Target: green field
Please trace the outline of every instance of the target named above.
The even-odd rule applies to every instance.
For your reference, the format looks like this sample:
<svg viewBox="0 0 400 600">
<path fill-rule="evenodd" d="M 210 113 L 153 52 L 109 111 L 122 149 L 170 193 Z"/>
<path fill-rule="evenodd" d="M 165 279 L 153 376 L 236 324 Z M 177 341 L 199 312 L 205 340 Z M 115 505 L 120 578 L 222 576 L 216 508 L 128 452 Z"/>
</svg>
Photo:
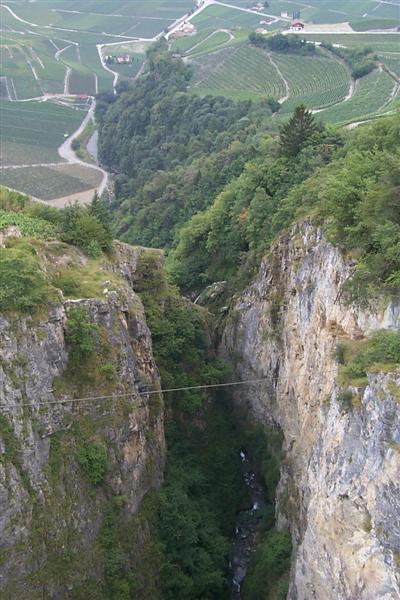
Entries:
<svg viewBox="0 0 400 600">
<path fill-rule="evenodd" d="M 246 12 L 219 5 L 213 5 L 208 7 L 198 15 L 192 19 L 192 22 L 196 27 L 200 31 L 207 29 L 234 28 L 236 27 L 247 28 L 254 28 L 259 26 L 260 20 L 267 19 L 261 15 Z"/>
<path fill-rule="evenodd" d="M 4 101 L 1 108 L 2 124 L 2 131 L 1 135 L 2 145 L 2 164 L 30 164 L 46 162 L 61 161 L 56 149 L 62 144 L 65 137 L 76 130 L 83 119 L 85 111 L 56 104 L 52 102 L 30 102 L 20 103 Z"/>
<path fill-rule="evenodd" d="M 203 29 L 196 34 L 185 38 L 181 38 L 173 40 L 170 46 L 172 52 L 179 52 L 182 56 L 190 58 L 196 57 L 200 55 L 209 53 L 227 46 L 233 46 L 247 41 L 248 36 L 252 29 L 225 29 L 223 30 Z"/>
<path fill-rule="evenodd" d="M 129 37 L 135 36 L 144 37 L 153 37 L 190 9 L 193 5 L 192 0 L 153 0 L 149 2 L 145 0 L 126 1 L 112 0 L 102 0 L 101 2 L 89 0 L 37 0 L 33 3 L 28 0 L 21 0 L 12 3 L 11 8 L 20 18 L 43 27 L 50 24 L 53 29 L 67 29 L 82 32 L 96 33 Z"/>
<path fill-rule="evenodd" d="M 55 37 L 50 39 L 39 36 L 26 36 L 13 32 L 3 33 L 1 41 L 3 75 L 7 77 L 8 85 L 11 99 L 27 99 L 40 96 L 46 93 L 60 94 L 64 92 L 64 80 L 67 67 L 71 67 L 76 76 L 80 75 L 81 80 L 84 76 L 87 85 L 81 85 L 78 92 L 68 88 L 67 93 L 94 94 L 95 90 L 94 82 L 97 75 L 99 91 L 111 88 L 113 78 L 112 74 L 104 70 L 101 64 L 96 47 L 84 41 L 80 44 L 65 41 Z M 32 66 L 38 79 L 36 80 L 32 71 Z"/>
<path fill-rule="evenodd" d="M 372 20 L 373 19 L 368 19 L 361 21 L 353 22 L 349 23 L 354 31 L 367 31 L 371 30 L 392 29 L 398 27 L 400 19 L 399 18 L 395 19 L 378 19 Z M 399 10 L 400 13 L 400 7 Z"/>
<path fill-rule="evenodd" d="M 186 56 L 192 57 L 211 52 L 228 44 L 231 42 L 231 35 L 225 31 L 219 31 L 217 30 L 211 34 L 197 45 L 196 45 L 186 53 Z"/>
<path fill-rule="evenodd" d="M 394 55 L 387 54 L 383 55 L 383 54 L 379 56 L 380 59 L 384 64 L 387 68 L 400 78 L 400 54 L 392 54 Z"/>
<path fill-rule="evenodd" d="M 34 74 L 42 67 L 34 60 L 30 47 L 10 41 L 6 45 L 2 46 L 1 59 L 2 71 L 2 75 L 7 78 L 9 85 L 9 96 L 11 100 L 20 99 L 24 99 L 32 97 L 38 97 L 42 95 L 42 90 Z M 2 39 L 2 45 L 5 40 Z"/>
<path fill-rule="evenodd" d="M 181 52 L 182 54 L 189 53 L 192 47 L 202 42 L 206 38 L 215 32 L 217 30 L 211 29 L 203 29 L 196 34 L 183 38 L 179 38 L 172 40 L 170 47 L 172 52 Z"/>
<path fill-rule="evenodd" d="M 390 108 L 389 104 L 392 91 L 394 87 L 394 80 L 383 71 L 376 70 L 357 81 L 355 93 L 353 97 L 347 101 L 320 112 L 318 115 L 324 122 L 342 123 L 365 118 Z"/>
<path fill-rule="evenodd" d="M 307 21 L 312 21 L 316 23 L 330 23 L 350 21 L 358 21 L 362 19 L 368 20 L 387 19 L 398 19 L 399 15 L 399 8 L 394 3 L 390 4 L 382 4 L 377 0 L 353 0 L 349 1 L 339 0 L 311 0 L 297 1 L 269 0 L 269 6 L 265 11 L 273 15 L 279 15 L 283 12 L 287 12 L 291 18 L 293 12 L 300 11 L 300 17 Z M 233 0 L 232 4 L 245 6 L 249 4 L 238 0 Z"/>
<path fill-rule="evenodd" d="M 303 34 L 302 38 L 312 41 L 323 41 L 351 48 L 356 47 L 363 47 L 367 46 L 373 50 L 379 52 L 399 52 L 400 44 L 400 33 L 384 33 L 380 34 Z"/>
</svg>

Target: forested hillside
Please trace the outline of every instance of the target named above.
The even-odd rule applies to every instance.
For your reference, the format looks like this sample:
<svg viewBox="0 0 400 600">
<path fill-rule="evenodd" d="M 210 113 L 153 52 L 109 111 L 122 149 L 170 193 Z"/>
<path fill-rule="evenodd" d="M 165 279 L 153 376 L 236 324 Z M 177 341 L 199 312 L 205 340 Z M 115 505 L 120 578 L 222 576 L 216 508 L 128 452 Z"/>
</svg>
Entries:
<svg viewBox="0 0 400 600">
<path fill-rule="evenodd" d="M 114 208 L 118 234 L 127 241 L 159 247 L 169 247 L 176 232 L 192 215 L 210 205 L 214 196 L 234 177 L 240 174 L 246 161 L 255 155 L 255 146 L 260 135 L 271 124 L 270 119 L 272 112 L 268 101 L 256 105 L 249 101 L 236 103 L 223 97 L 200 98 L 186 92 L 192 71 L 181 59 L 172 57 L 161 43 L 148 52 L 148 72 L 131 87 L 116 97 L 110 94 L 99 96 L 96 115 L 100 125 L 100 158 L 105 165 L 116 174 L 115 181 L 116 202 Z"/>
<path fill-rule="evenodd" d="M 217 197 L 209 209 L 194 216 L 178 235 L 178 243 L 170 255 L 170 266 L 173 277 L 185 290 L 198 289 L 202 284 L 221 279 L 241 280 L 258 267 L 260 257 L 267 253 L 272 239 L 293 222 L 309 215 L 323 226 L 331 240 L 356 257 L 357 265 L 354 277 L 346 286 L 351 298 L 365 300 L 379 290 L 394 294 L 398 292 L 400 260 L 399 251 L 400 236 L 399 201 L 399 145 L 400 119 L 396 116 L 359 130 L 346 138 L 330 137 L 327 132 L 319 132 L 315 144 L 315 133 L 294 153 L 288 154 L 284 143 L 271 140 L 267 148 L 247 164 L 242 175 L 231 181 Z M 297 126 L 293 120 L 286 130 Z"/>
<path fill-rule="evenodd" d="M 170 248 L 167 264 L 171 278 L 186 293 L 196 294 L 205 286 L 217 280 L 228 280 L 232 291 L 241 286 L 251 277 L 275 236 L 296 219 L 310 215 L 324 226 L 332 240 L 358 256 L 356 274 L 346 288 L 350 298 L 366 299 L 377 287 L 394 294 L 398 288 L 399 257 L 398 178 L 399 116 L 390 117 L 354 132 L 346 132 L 324 126 L 304 108 L 297 109 L 292 119 L 278 131 L 268 106 L 209 97 L 200 99 L 184 92 L 191 73 L 179 59 L 174 59 L 160 46 L 150 53 L 148 74 L 134 88 L 121 92 L 107 109 L 107 97 L 99 104 L 101 151 L 103 161 L 116 170 L 116 200 L 112 210 L 118 232 L 126 241 Z"/>
</svg>

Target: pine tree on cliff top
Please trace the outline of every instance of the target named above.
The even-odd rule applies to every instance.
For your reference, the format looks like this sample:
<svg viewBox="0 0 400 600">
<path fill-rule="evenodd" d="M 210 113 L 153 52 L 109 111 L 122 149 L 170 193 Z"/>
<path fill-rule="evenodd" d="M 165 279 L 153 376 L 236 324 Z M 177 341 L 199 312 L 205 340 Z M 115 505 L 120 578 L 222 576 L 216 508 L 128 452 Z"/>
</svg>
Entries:
<svg viewBox="0 0 400 600">
<path fill-rule="evenodd" d="M 280 142 L 282 154 L 289 157 L 295 157 L 305 145 L 319 129 L 319 127 L 310 111 L 308 111 L 304 105 L 299 105 L 295 110 L 293 115 L 289 121 L 284 125 L 282 127 L 280 131 Z"/>
</svg>

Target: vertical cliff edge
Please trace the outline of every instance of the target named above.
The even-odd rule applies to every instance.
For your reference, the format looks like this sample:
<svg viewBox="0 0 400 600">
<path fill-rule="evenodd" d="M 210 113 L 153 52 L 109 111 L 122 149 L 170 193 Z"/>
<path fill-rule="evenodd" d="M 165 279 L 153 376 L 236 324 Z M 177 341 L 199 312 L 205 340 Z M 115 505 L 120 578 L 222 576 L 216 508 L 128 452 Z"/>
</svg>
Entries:
<svg viewBox="0 0 400 600">
<path fill-rule="evenodd" d="M 43 270 L 61 290 L 49 308 L 30 316 L 14 313 L 0 314 L 0 541 L 0 594 L 3 599 L 48 598 L 103 598 L 108 584 L 124 587 L 124 582 L 117 583 L 125 559 L 119 551 L 120 539 L 116 534 L 117 529 L 129 531 L 133 554 L 129 563 L 136 566 L 139 584 L 149 535 L 145 519 L 140 519 L 142 500 L 148 492 L 161 486 L 165 453 L 162 400 L 159 394 L 145 393 L 160 388 L 158 371 L 153 358 L 151 338 L 141 301 L 134 291 L 138 261 L 145 250 L 116 242 L 112 257 L 91 261 L 77 249 L 59 242 L 35 242 L 35 250 Z M 69 297 L 65 290 L 69 287 L 73 292 Z"/>
<path fill-rule="evenodd" d="M 221 347 L 222 356 L 233 362 L 238 379 L 265 378 L 263 382 L 235 390 L 235 402 L 251 420 L 266 426 L 274 425 L 283 431 L 285 453 L 277 497 L 278 526 L 290 526 L 293 539 L 293 553 L 290 589 L 289 600 L 373 600 L 377 599 L 394 600 L 400 598 L 400 373 L 396 365 L 375 365 L 368 370 L 365 381 L 346 381 L 338 355 L 347 344 L 355 352 L 380 330 L 399 332 L 400 328 L 400 305 L 386 302 L 376 308 L 362 309 L 344 304 L 341 285 L 352 275 L 352 264 L 308 221 L 294 227 L 277 241 L 263 261 L 257 278 L 235 301 L 226 321 Z"/>
</svg>

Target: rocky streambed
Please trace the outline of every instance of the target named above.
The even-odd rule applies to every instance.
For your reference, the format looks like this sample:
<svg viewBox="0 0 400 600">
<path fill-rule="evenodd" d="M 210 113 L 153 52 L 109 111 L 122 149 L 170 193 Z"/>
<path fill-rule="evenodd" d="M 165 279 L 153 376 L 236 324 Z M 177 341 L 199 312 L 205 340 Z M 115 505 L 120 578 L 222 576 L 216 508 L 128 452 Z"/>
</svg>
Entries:
<svg viewBox="0 0 400 600">
<path fill-rule="evenodd" d="M 240 511 L 237 516 L 234 536 L 232 542 L 230 560 L 230 564 L 232 576 L 231 583 L 231 600 L 241 600 L 241 587 L 249 566 L 252 553 L 255 546 L 255 538 L 266 502 L 264 491 L 260 483 L 257 479 L 247 455 L 241 450 L 242 467 L 244 480 L 249 492 L 251 503 L 251 508 Z"/>
</svg>

